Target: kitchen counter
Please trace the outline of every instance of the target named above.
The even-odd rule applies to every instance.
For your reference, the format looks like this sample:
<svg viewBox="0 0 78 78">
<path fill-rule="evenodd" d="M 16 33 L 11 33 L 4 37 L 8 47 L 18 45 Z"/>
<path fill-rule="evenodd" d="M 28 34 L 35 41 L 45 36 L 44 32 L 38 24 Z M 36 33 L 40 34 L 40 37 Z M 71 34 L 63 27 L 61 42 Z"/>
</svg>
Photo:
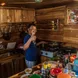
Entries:
<svg viewBox="0 0 78 78">
<path fill-rule="evenodd" d="M 13 49 L 0 49 L 0 54 L 3 54 L 10 51 L 15 50 Z"/>
<path fill-rule="evenodd" d="M 23 72 L 20 72 L 12 76 L 8 77 L 9 78 L 21 78 L 21 76 L 25 74 L 25 71 L 21 71 Z M 31 75 L 34 71 L 39 70 L 40 70 L 42 66 L 42 64 L 39 64 L 35 66 L 32 68 L 32 72 Z M 61 68 L 62 71 L 65 71 L 63 70 L 65 69 Z M 53 78 L 50 74 L 49 74 L 48 78 L 49 77 L 51 76 Z M 69 72 L 72 73 L 72 71 L 70 72 L 70 70 L 67 71 Z M 23 78 L 27 78 L 29 77 L 25 77 Z M 53 62 L 55 62 L 54 60 Z M 59 62 L 59 64 L 60 64 L 60 63 Z M 75 77 L 75 76 L 74 75 L 74 77 Z"/>
<path fill-rule="evenodd" d="M 23 54 L 17 54 L 9 56 L 8 56 L 4 58 L 0 58 L 0 71 L 1 75 L 0 73 L 0 78 L 8 78 L 8 77 L 13 75 L 19 72 L 24 70 L 26 67 L 25 62 L 24 58 L 25 59 Z M 6 71 L 8 72 L 5 72 Z"/>
<path fill-rule="evenodd" d="M 20 78 L 24 73 L 25 75 L 25 71 L 21 71 L 23 72 L 20 72 L 12 76 L 11 76 L 7 78 Z M 34 71 L 41 69 L 36 67 L 40 66 L 41 68 L 42 64 L 39 64 L 33 67 L 32 68 L 33 72 Z"/>
</svg>

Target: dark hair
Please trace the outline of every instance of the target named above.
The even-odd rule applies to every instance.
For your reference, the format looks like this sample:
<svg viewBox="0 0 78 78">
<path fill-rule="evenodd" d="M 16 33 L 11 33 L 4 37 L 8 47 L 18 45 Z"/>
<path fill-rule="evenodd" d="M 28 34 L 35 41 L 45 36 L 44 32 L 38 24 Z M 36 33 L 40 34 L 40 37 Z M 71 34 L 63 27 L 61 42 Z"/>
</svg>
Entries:
<svg viewBox="0 0 78 78">
<path fill-rule="evenodd" d="M 36 26 L 35 27 L 37 26 L 33 23 L 31 23 L 27 25 L 27 29 L 28 29 L 32 26 Z"/>
</svg>

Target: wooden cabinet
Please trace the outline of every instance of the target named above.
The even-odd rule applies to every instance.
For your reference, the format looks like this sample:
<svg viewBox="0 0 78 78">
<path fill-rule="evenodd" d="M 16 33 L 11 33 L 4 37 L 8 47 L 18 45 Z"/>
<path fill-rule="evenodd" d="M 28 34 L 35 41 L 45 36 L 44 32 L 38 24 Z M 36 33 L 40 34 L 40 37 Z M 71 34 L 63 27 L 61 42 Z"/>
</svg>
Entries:
<svg viewBox="0 0 78 78">
<path fill-rule="evenodd" d="M 13 9 L 10 9 L 9 11 L 9 15 L 10 23 L 14 23 L 15 21 L 15 13 Z"/>
<path fill-rule="evenodd" d="M 8 22 L 8 10 L 6 9 L 0 9 L 0 23 L 7 22 Z"/>
<path fill-rule="evenodd" d="M 4 9 L 0 8 L 0 23 L 9 23 L 14 22 L 15 18 L 13 17 L 15 17 L 14 14 L 14 10 L 8 9 Z"/>
<path fill-rule="evenodd" d="M 22 10 L 22 21 L 24 22 L 28 22 L 28 14 L 27 10 L 23 9 L 25 10 Z"/>
<path fill-rule="evenodd" d="M 25 22 L 33 22 L 35 19 L 35 10 L 33 9 L 21 9 L 17 8 L 19 9 L 15 8 L 10 9 L 12 8 L 0 8 L 0 23 L 12 23 Z"/>
<path fill-rule="evenodd" d="M 9 60 L 5 60 L 0 63 L 0 78 L 8 78 L 6 77 L 10 76 L 14 74 L 14 71 L 12 59 L 7 59 Z"/>
<path fill-rule="evenodd" d="M 35 10 L 33 9 L 28 10 L 30 9 L 23 9 L 22 12 L 22 21 L 25 22 L 34 22 L 35 20 Z"/>
<path fill-rule="evenodd" d="M 29 11 L 28 9 L 28 21 L 30 22 L 34 22 L 35 20 L 35 10 L 34 9 L 30 9 Z"/>
<path fill-rule="evenodd" d="M 20 56 L 22 57 L 15 58 L 13 61 L 14 67 L 14 73 L 16 73 L 20 72 L 24 70 L 26 66 L 24 65 L 26 65 L 25 62 L 24 56 Z"/>
<path fill-rule="evenodd" d="M 0 78 L 6 78 L 12 75 L 24 70 L 26 66 L 25 65 L 24 56 L 23 55 L 17 56 L 19 55 L 13 55 L 15 56 L 10 56 L 6 58 L 2 59 L 1 58 L 0 65 Z"/>
<path fill-rule="evenodd" d="M 22 22 L 22 10 L 20 10 L 16 9 L 15 11 L 14 9 L 15 15 L 15 22 Z"/>
</svg>

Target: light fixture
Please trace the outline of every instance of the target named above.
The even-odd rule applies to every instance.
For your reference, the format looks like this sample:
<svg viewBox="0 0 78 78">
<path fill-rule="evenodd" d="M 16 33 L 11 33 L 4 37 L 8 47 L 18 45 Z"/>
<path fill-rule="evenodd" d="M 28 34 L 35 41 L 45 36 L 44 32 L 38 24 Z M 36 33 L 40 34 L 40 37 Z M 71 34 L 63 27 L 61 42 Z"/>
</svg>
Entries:
<svg viewBox="0 0 78 78">
<path fill-rule="evenodd" d="M 35 0 L 36 3 L 42 2 L 44 0 Z"/>
<path fill-rule="evenodd" d="M 1 6 L 4 6 L 5 5 L 4 1 L 2 4 L 1 2 Z"/>
</svg>

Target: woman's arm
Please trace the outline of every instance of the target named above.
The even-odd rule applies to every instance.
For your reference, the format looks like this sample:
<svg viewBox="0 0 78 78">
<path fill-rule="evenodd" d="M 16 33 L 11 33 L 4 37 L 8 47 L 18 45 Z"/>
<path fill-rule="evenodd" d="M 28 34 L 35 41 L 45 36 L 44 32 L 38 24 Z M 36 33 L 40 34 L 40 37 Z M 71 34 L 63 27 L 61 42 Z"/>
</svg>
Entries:
<svg viewBox="0 0 78 78">
<path fill-rule="evenodd" d="M 31 43 L 31 37 L 24 45 L 23 49 L 25 50 L 28 49 Z"/>
<path fill-rule="evenodd" d="M 31 43 L 31 42 L 36 40 L 36 36 L 31 36 L 31 38 L 29 38 L 29 39 L 24 45 L 23 49 L 26 50 L 28 49 Z"/>
<path fill-rule="evenodd" d="M 41 44 L 47 44 L 49 42 L 42 41 L 36 44 L 38 46 Z"/>
</svg>

